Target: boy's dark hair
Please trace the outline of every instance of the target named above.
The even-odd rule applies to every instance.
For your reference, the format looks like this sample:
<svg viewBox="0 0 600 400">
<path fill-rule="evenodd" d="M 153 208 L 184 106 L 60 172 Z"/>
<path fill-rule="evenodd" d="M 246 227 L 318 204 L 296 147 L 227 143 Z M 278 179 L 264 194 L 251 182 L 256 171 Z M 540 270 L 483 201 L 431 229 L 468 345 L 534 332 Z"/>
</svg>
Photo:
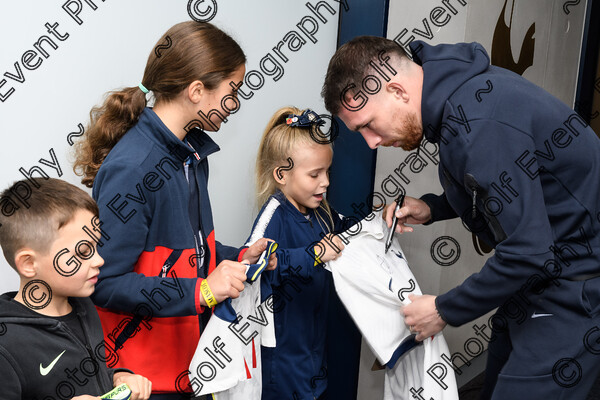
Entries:
<svg viewBox="0 0 600 400">
<path fill-rule="evenodd" d="M 368 75 L 376 71 L 369 63 L 377 60 L 380 54 L 384 54 L 388 57 L 394 57 L 403 62 L 409 58 L 403 48 L 393 41 L 385 38 L 372 36 L 360 36 L 353 39 L 341 46 L 330 60 L 322 90 L 321 95 L 324 99 L 324 103 L 327 110 L 334 115 L 338 114 L 340 110 L 342 93 L 349 85 L 354 84 L 357 91 L 361 87 L 363 79 Z M 353 94 L 353 90 L 351 89 L 347 92 Z M 389 72 L 384 72 L 389 75 Z"/>
<path fill-rule="evenodd" d="M 86 210 L 97 216 L 98 208 L 94 200 L 83 190 L 65 181 L 58 179 L 51 178 L 47 179 L 31 179 L 32 187 L 26 179 L 14 183 L 0 194 L 0 242 L 5 258 L 12 267 L 16 269 L 15 260 L 15 253 L 26 246 L 42 253 L 46 253 L 54 241 L 58 230 L 72 220 L 76 212 L 80 210 Z"/>
</svg>

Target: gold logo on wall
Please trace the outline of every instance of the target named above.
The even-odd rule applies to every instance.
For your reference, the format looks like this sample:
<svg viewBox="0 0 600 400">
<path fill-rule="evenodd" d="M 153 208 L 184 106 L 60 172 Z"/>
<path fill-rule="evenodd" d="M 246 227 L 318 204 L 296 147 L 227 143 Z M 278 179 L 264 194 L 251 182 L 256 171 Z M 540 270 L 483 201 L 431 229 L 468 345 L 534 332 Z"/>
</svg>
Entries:
<svg viewBox="0 0 600 400">
<path fill-rule="evenodd" d="M 511 44 L 511 33 L 515 0 L 512 0 L 511 14 L 508 26 L 505 22 L 505 11 L 509 0 L 505 0 L 504 5 L 498 19 L 494 32 L 492 44 L 491 59 L 491 64 L 510 70 L 520 75 L 524 73 L 526 69 L 533 65 L 533 60 L 535 45 L 535 40 L 533 36 L 535 32 L 535 23 L 531 24 L 522 42 L 521 49 L 518 60 L 515 62 L 513 55 Z"/>
</svg>

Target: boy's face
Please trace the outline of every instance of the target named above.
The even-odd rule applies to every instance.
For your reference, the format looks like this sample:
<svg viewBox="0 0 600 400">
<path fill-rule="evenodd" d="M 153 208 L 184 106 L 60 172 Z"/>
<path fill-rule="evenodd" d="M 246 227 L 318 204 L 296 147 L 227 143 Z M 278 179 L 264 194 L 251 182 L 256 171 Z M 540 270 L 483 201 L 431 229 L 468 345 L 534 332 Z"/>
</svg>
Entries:
<svg viewBox="0 0 600 400">
<path fill-rule="evenodd" d="M 84 232 L 82 228 L 90 225 L 94 215 L 86 210 L 78 210 L 71 221 L 57 231 L 55 240 L 46 254 L 38 254 L 36 258 L 36 269 L 37 273 L 35 279 L 41 279 L 51 287 L 53 296 L 68 297 L 88 297 L 93 293 L 99 272 L 99 268 L 103 265 L 104 261 L 98 253 L 96 247 L 96 243 Z"/>
</svg>

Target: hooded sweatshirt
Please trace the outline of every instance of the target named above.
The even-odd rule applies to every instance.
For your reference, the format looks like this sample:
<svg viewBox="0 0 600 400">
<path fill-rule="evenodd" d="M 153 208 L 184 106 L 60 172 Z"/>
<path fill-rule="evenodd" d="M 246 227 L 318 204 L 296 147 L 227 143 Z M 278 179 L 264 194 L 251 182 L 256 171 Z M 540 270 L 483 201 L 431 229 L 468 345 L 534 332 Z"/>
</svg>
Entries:
<svg viewBox="0 0 600 400">
<path fill-rule="evenodd" d="M 559 280 L 583 280 L 598 276 L 600 263 L 600 240 L 598 230 L 600 218 L 600 140 L 584 120 L 569 107 L 541 88 L 512 72 L 491 65 L 488 55 L 482 46 L 476 43 L 431 46 L 416 40 L 411 45 L 414 61 L 423 67 L 422 117 L 424 134 L 428 141 L 438 143 L 440 148 L 439 176 L 444 192 L 441 196 L 426 195 L 422 198 L 432 209 L 432 222 L 460 216 L 470 230 L 496 249 L 478 273 L 471 275 L 462 284 L 437 298 L 436 304 L 441 317 L 450 325 L 459 326 L 480 316 L 501 305 L 512 296 L 517 296 L 529 305 L 527 298 L 549 284 L 560 285 Z"/>
<path fill-rule="evenodd" d="M 69 301 L 82 327 L 85 338 L 85 343 L 63 322 L 55 317 L 49 317 L 38 313 L 13 300 L 17 292 L 11 292 L 0 295 L 0 362 L 1 390 L 0 398 L 7 400 L 36 399 L 40 400 L 67 399 L 84 394 L 99 396 L 113 389 L 113 375 L 117 370 L 108 369 L 106 364 L 107 356 L 100 320 L 93 304 L 89 298 L 70 298 Z"/>
</svg>

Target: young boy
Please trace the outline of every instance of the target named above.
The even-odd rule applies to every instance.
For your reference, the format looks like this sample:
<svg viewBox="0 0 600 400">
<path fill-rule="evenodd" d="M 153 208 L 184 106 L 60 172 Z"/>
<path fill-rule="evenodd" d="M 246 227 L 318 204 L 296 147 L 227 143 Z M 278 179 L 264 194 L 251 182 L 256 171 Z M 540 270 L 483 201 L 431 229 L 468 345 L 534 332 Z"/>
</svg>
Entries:
<svg viewBox="0 0 600 400">
<path fill-rule="evenodd" d="M 82 190 L 64 181 L 56 179 L 17 181 L 0 195 L 0 244 L 6 259 L 20 276 L 19 291 L 6 293 L 0 296 L 0 397 L 7 400 L 34 399 L 42 400 L 61 399 L 86 400 L 96 399 L 118 385 L 126 383 L 132 391 L 132 399 L 148 399 L 151 392 L 151 381 L 124 369 L 115 370 L 106 368 L 106 349 L 99 317 L 89 297 L 93 292 L 99 271 L 104 262 L 95 249 L 100 237 L 97 205 L 91 197 Z"/>
</svg>

